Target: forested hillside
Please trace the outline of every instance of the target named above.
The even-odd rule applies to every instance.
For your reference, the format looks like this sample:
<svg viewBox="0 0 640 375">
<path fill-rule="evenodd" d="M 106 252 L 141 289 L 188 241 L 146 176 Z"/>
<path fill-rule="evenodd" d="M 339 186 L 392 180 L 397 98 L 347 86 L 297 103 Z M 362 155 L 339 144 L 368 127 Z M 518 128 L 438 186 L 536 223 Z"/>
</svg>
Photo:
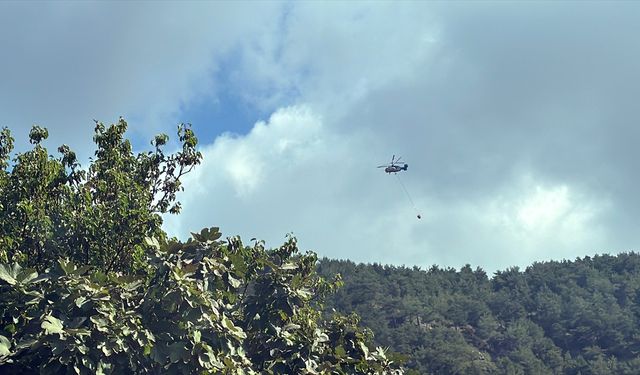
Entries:
<svg viewBox="0 0 640 375">
<path fill-rule="evenodd" d="M 466 266 L 459 270 L 434 267 L 427 269 L 356 264 L 352 262 L 322 259 L 318 268 L 321 275 L 342 274 L 345 285 L 330 300 L 327 307 L 344 313 L 354 311 L 362 317 L 362 323 L 374 331 L 376 343 L 408 356 L 407 367 L 420 374 L 639 374 L 640 368 L 640 254 L 624 253 L 616 256 L 602 255 L 569 261 L 536 263 L 524 270 L 513 268 L 497 273 L 491 280 L 484 271 Z"/>
</svg>

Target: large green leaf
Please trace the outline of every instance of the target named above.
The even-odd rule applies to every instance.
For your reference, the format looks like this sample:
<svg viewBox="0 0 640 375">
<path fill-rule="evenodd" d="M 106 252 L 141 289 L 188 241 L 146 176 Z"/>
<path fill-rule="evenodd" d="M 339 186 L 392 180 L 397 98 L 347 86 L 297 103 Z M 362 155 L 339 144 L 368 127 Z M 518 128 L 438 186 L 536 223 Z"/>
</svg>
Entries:
<svg viewBox="0 0 640 375">
<path fill-rule="evenodd" d="M 64 332 L 63 327 L 62 321 L 50 315 L 48 315 L 40 326 L 45 330 L 45 334 L 53 334 L 62 333 Z"/>
<path fill-rule="evenodd" d="M 58 263 L 61 269 L 65 274 L 69 274 L 75 271 L 76 270 L 76 266 L 70 260 L 66 259 L 59 259 Z"/>
<path fill-rule="evenodd" d="M 160 245 L 156 237 L 145 237 L 145 239 L 144 240 L 147 245 L 155 249 L 160 249 Z"/>
<path fill-rule="evenodd" d="M 235 278 L 230 274 L 227 274 L 229 283 L 233 288 L 237 288 L 241 285 L 241 281 Z"/>
<path fill-rule="evenodd" d="M 11 351 L 10 352 L 11 342 L 4 336 L 0 335 L 0 356 L 6 356 L 10 355 Z"/>
<path fill-rule="evenodd" d="M 11 285 L 15 285 L 18 281 L 17 280 L 18 275 L 20 272 L 21 268 L 17 263 L 12 266 L 5 264 L 0 264 L 0 279 L 6 282 Z"/>
<path fill-rule="evenodd" d="M 176 342 L 166 347 L 169 355 L 169 359 L 171 363 L 175 363 L 179 361 L 186 361 L 188 358 L 190 353 L 187 351 L 185 342 Z"/>
<path fill-rule="evenodd" d="M 26 269 L 21 271 L 18 275 L 16 279 L 19 283 L 24 284 L 28 283 L 37 278 L 38 276 L 38 272 L 34 269 Z"/>
<path fill-rule="evenodd" d="M 223 315 L 222 319 L 222 323 L 224 327 L 226 327 L 229 331 L 229 333 L 239 339 L 244 339 L 247 337 L 245 331 L 244 333 L 241 327 L 239 327 L 235 326 L 233 322 L 225 316 Z"/>
</svg>

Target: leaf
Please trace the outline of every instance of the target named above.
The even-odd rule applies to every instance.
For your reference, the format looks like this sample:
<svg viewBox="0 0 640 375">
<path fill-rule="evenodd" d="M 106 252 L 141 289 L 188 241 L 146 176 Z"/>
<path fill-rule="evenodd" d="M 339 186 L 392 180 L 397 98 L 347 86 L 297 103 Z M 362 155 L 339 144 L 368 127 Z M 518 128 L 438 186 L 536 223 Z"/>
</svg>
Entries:
<svg viewBox="0 0 640 375">
<path fill-rule="evenodd" d="M 86 298 L 84 296 L 80 296 L 74 300 L 75 305 L 79 308 L 81 308 L 84 303 L 87 302 Z"/>
<path fill-rule="evenodd" d="M 228 274 L 228 280 L 230 284 L 233 288 L 237 288 L 241 285 L 241 281 L 233 277 L 232 275 Z"/>
<path fill-rule="evenodd" d="M 247 265 L 241 255 L 237 254 L 230 254 L 229 257 L 234 269 L 238 272 L 236 273 L 245 274 L 247 271 Z"/>
<path fill-rule="evenodd" d="M 222 235 L 219 231 L 219 227 L 212 227 L 210 228 L 203 228 L 200 233 L 200 240 L 201 242 L 210 241 L 212 242 L 220 238 Z"/>
<path fill-rule="evenodd" d="M 145 237 L 145 243 L 149 246 L 156 249 L 160 249 L 160 245 L 156 237 Z"/>
<path fill-rule="evenodd" d="M 4 336 L 0 335 L 0 356 L 6 356 L 10 355 L 11 351 L 10 352 L 11 342 Z"/>
<path fill-rule="evenodd" d="M 292 262 L 288 262 L 284 264 L 280 267 L 280 269 L 285 270 L 293 270 L 298 268 L 297 264 L 296 264 Z"/>
<path fill-rule="evenodd" d="M 16 330 L 16 328 L 15 324 L 9 324 L 3 328 L 8 333 L 12 335 L 15 334 Z"/>
<path fill-rule="evenodd" d="M 85 265 L 87 266 L 82 266 L 77 268 L 73 273 L 73 274 L 78 275 L 83 275 L 85 274 L 92 269 L 92 266 Z"/>
<path fill-rule="evenodd" d="M 232 321 L 225 316 L 223 314 L 222 321 L 223 326 L 232 331 L 236 328 Z"/>
<path fill-rule="evenodd" d="M 108 322 L 106 319 L 96 316 L 91 316 L 89 320 L 95 324 L 96 331 L 97 330 L 100 332 L 105 332 L 105 333 L 109 332 L 108 326 Z"/>
<path fill-rule="evenodd" d="M 312 297 L 314 292 L 307 288 L 301 288 L 296 291 L 296 294 L 302 298 L 303 298 L 307 299 Z"/>
<path fill-rule="evenodd" d="M 328 342 L 329 340 L 329 338 L 327 334 L 318 329 L 316 329 L 316 333 L 317 335 L 316 339 L 318 343 Z"/>
<path fill-rule="evenodd" d="M 282 328 L 286 331 L 289 331 L 299 329 L 301 328 L 301 326 L 297 324 L 293 323 L 288 323 Z"/>
<path fill-rule="evenodd" d="M 104 368 L 106 367 L 104 363 L 101 361 L 99 361 L 98 364 L 96 371 L 96 375 L 104 375 Z"/>
<path fill-rule="evenodd" d="M 222 322 L 223 326 L 227 328 L 229 330 L 232 335 L 239 339 L 244 339 L 247 337 L 245 332 L 243 331 L 241 327 L 239 327 L 235 326 L 233 322 L 225 316 L 223 314 L 222 318 Z"/>
<path fill-rule="evenodd" d="M 369 356 L 369 350 L 368 348 L 363 342 L 359 341 L 358 343 L 364 355 L 365 359 Z"/>
<path fill-rule="evenodd" d="M 176 363 L 181 360 L 185 361 L 189 358 L 188 353 L 185 347 L 187 343 L 183 342 L 175 342 L 167 347 L 169 354 L 169 358 L 171 363 Z"/>
<path fill-rule="evenodd" d="M 45 330 L 45 334 L 51 334 L 62 333 L 64 332 L 63 327 L 62 321 L 50 315 L 48 315 L 40 326 Z"/>
<path fill-rule="evenodd" d="M 189 233 L 191 234 L 193 239 L 199 242 L 204 242 L 204 237 L 199 234 L 192 232 Z"/>
<path fill-rule="evenodd" d="M 136 290 L 142 285 L 143 285 L 143 281 L 141 280 L 134 280 L 136 281 L 129 282 L 123 285 L 123 288 L 128 291 L 131 292 L 135 291 Z"/>
<path fill-rule="evenodd" d="M 382 359 L 386 359 L 386 357 L 385 350 L 381 347 L 379 345 L 376 349 L 376 353 L 377 357 Z"/>
<path fill-rule="evenodd" d="M 82 344 L 80 346 L 79 344 L 77 348 L 79 352 L 86 355 L 89 351 L 89 349 L 86 345 Z"/>
<path fill-rule="evenodd" d="M 59 258 L 58 263 L 62 271 L 67 275 L 73 273 L 76 269 L 75 265 L 70 260 L 66 259 L 60 259 Z"/>
<path fill-rule="evenodd" d="M 85 356 L 81 360 L 83 365 L 87 368 L 92 371 L 94 371 L 95 367 L 95 365 L 93 361 L 89 358 Z"/>
<path fill-rule="evenodd" d="M 26 269 L 19 273 L 19 274 L 16 279 L 19 283 L 25 284 L 35 279 L 38 275 L 37 271 L 33 269 Z"/>
<path fill-rule="evenodd" d="M 18 264 L 14 264 L 14 266 L 12 267 L 8 265 L 2 264 L 0 264 L 0 279 L 6 282 L 11 285 L 15 285 L 17 282 L 16 278 L 21 268 Z"/>
</svg>

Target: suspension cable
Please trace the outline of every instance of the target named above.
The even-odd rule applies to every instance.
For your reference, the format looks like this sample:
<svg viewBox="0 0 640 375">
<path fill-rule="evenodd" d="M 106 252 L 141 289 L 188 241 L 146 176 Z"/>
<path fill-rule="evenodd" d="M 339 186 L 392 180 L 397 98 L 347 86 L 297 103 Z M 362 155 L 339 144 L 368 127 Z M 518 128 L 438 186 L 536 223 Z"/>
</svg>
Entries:
<svg viewBox="0 0 640 375">
<path fill-rule="evenodd" d="M 399 183 L 406 195 L 408 199 L 416 213 L 418 219 L 421 219 L 421 215 L 416 206 L 412 198 L 401 179 L 400 178 L 397 173 L 395 175 Z"/>
</svg>

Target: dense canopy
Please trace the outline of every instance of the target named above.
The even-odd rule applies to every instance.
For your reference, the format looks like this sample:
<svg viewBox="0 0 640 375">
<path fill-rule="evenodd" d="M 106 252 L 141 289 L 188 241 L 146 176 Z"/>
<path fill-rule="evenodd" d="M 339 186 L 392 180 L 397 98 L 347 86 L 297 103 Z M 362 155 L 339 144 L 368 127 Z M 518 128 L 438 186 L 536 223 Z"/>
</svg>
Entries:
<svg viewBox="0 0 640 375">
<path fill-rule="evenodd" d="M 358 265 L 352 262 L 323 259 L 318 266 L 320 274 L 328 276 L 341 272 L 345 285 L 328 302 L 327 307 L 343 311 L 354 311 L 361 315 L 363 324 L 373 329 L 376 342 L 408 356 L 407 369 L 419 374 L 637 374 L 640 367 L 640 254 L 624 253 L 616 256 L 607 255 L 579 258 L 574 261 L 553 261 L 533 264 L 523 271 L 513 268 L 498 272 L 490 280 L 484 271 L 466 266 L 459 270 L 434 267 L 427 269 L 383 266 L 378 264 Z"/>
</svg>

